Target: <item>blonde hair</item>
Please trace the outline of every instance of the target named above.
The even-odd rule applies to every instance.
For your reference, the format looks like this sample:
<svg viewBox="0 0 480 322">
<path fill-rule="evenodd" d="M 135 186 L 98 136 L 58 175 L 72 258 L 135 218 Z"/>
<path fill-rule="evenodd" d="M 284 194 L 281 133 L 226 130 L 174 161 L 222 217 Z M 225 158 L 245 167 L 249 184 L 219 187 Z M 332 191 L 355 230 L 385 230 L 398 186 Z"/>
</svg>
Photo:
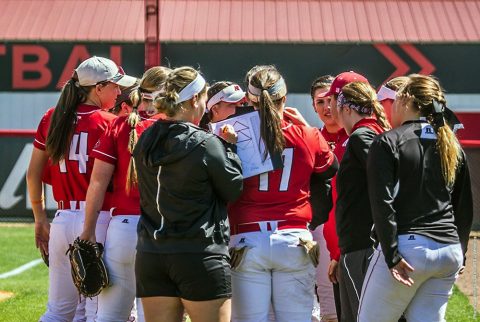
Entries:
<svg viewBox="0 0 480 322">
<path fill-rule="evenodd" d="M 386 87 L 395 91 L 397 91 L 407 83 L 409 82 L 409 77 L 405 76 L 400 76 L 391 79 L 387 82 L 385 83 L 385 87 Z"/>
<path fill-rule="evenodd" d="M 268 66 L 268 67 L 261 69 L 250 77 L 250 84 L 261 91 L 260 96 L 252 103 L 258 108 L 260 116 L 260 134 L 267 148 L 264 154 L 264 161 L 267 156 L 267 152 L 271 154 L 278 153 L 282 153 L 285 146 L 285 140 L 281 126 L 281 117 L 278 112 L 278 106 L 282 98 L 285 97 L 287 91 L 286 86 L 275 93 L 269 93 L 270 88 L 283 77 L 274 66 Z"/>
<path fill-rule="evenodd" d="M 427 121 L 432 125 L 437 135 L 437 148 L 439 152 L 441 160 L 442 172 L 445 181 L 448 186 L 452 186 L 455 183 L 456 171 L 462 157 L 460 145 L 455 135 L 444 119 L 443 114 L 435 113 L 434 106 L 435 102 L 445 106 L 446 102 L 443 89 L 438 81 L 431 76 L 427 76 L 416 74 L 409 75 L 409 81 L 398 92 L 398 96 L 409 99 L 412 103 L 413 107 L 419 111 L 420 116 L 426 117 Z"/>
<path fill-rule="evenodd" d="M 131 93 L 130 98 L 132 102 L 132 111 L 127 117 L 126 121 L 130 126 L 131 129 L 129 134 L 128 151 L 132 154 L 138 139 L 138 135 L 136 129 L 137 125 L 140 123 L 141 119 L 138 113 L 138 107 L 142 101 L 142 93 L 146 91 L 150 93 L 162 89 L 166 79 L 171 70 L 165 67 L 157 66 L 149 69 L 145 72 L 140 82 L 139 88 Z M 132 188 L 138 184 L 137 172 L 133 156 L 131 156 L 127 172 L 126 189 L 127 194 L 129 194 Z"/>
<path fill-rule="evenodd" d="M 348 102 L 360 107 L 370 109 L 375 116 L 379 125 L 385 130 L 390 130 L 391 126 L 387 118 L 383 107 L 379 101 L 377 100 L 377 96 L 375 91 L 370 84 L 363 82 L 353 82 L 344 86 L 341 91 Z"/>
<path fill-rule="evenodd" d="M 165 83 L 164 92 L 157 96 L 153 103 L 158 112 L 166 114 L 169 117 L 174 117 L 180 110 L 184 108 L 183 103 L 185 102 L 176 102 L 179 98 L 179 94 L 182 89 L 195 80 L 199 72 L 191 67 L 184 66 L 174 69 L 168 76 Z M 197 94 L 202 95 L 207 91 L 207 85 Z"/>
</svg>

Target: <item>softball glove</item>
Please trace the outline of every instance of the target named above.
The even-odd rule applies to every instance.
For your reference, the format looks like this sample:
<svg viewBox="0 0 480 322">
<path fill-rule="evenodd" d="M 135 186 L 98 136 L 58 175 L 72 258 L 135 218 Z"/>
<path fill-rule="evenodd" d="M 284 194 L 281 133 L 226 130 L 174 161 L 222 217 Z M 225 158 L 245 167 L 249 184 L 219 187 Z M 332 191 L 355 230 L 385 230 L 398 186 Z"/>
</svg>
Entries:
<svg viewBox="0 0 480 322">
<path fill-rule="evenodd" d="M 77 238 L 67 251 L 71 265 L 71 270 L 73 281 L 80 294 L 90 298 L 98 295 L 109 283 L 109 278 L 106 268 L 102 259 L 103 245 L 99 243 L 95 243 L 85 240 L 80 240 L 77 236 Z"/>
</svg>

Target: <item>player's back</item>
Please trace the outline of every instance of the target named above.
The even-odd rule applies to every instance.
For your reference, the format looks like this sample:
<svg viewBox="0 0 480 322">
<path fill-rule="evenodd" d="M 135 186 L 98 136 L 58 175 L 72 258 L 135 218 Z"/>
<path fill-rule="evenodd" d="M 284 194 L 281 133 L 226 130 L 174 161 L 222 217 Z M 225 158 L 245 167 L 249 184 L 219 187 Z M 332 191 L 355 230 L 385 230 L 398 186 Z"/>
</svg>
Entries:
<svg viewBox="0 0 480 322">
<path fill-rule="evenodd" d="M 70 208 L 70 205 L 64 205 L 73 201 L 84 201 L 85 199 L 93 167 L 93 158 L 89 157 L 92 150 L 103 132 L 107 129 L 108 125 L 115 117 L 114 115 L 101 110 L 97 107 L 83 104 L 78 106 L 77 111 L 77 119 L 76 124 L 71 125 L 75 127 L 70 144 L 64 159 L 57 164 L 53 164 L 49 161 L 49 169 L 54 197 L 57 202 L 64 203 L 63 207 Z M 52 107 L 43 117 L 36 134 L 34 145 L 38 148 L 45 150 L 45 145 L 51 118 L 54 110 Z"/>
<path fill-rule="evenodd" d="M 283 219 L 287 216 L 294 220 L 311 221 L 311 208 L 309 200 L 310 177 L 313 172 L 322 172 L 328 169 L 334 158 L 327 144 L 318 129 L 283 123 L 282 128 L 286 143 L 282 156 L 283 160 L 283 168 L 258 175 L 244 180 L 244 190 L 240 198 L 234 203 L 229 205 L 229 217 L 231 222 L 235 224 L 268 220 L 278 220 Z"/>
<path fill-rule="evenodd" d="M 131 154 L 128 148 L 130 137 L 131 127 L 127 120 L 129 116 L 119 116 L 111 123 L 106 133 L 102 135 L 97 145 L 93 150 L 91 156 L 94 158 L 115 166 L 115 168 L 112 179 L 112 185 L 109 208 L 113 207 L 115 209 L 113 214 L 140 214 L 140 198 L 137 185 L 133 185 L 127 194 L 127 179 L 131 158 Z M 154 123 L 161 115 L 156 115 L 149 118 L 146 114 L 140 113 L 141 122 L 134 128 L 139 138 L 144 130 Z"/>
</svg>

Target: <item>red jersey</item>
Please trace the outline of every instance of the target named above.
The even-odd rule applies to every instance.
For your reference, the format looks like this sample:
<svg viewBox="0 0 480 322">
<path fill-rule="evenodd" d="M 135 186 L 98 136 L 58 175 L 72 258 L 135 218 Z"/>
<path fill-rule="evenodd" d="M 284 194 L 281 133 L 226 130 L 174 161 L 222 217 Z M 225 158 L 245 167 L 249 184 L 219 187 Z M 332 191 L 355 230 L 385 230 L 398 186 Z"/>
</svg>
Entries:
<svg viewBox="0 0 480 322">
<path fill-rule="evenodd" d="M 231 226 L 247 223 L 274 220 L 285 220 L 297 222 L 311 222 L 312 212 L 310 201 L 310 177 L 312 173 L 321 173 L 329 169 L 334 160 L 334 155 L 318 129 L 290 124 L 282 121 L 282 130 L 287 144 L 282 154 L 284 168 L 265 173 L 245 179 L 243 192 L 239 199 L 233 203 L 229 204 L 228 210 Z"/>
<path fill-rule="evenodd" d="M 112 180 L 113 186 L 111 192 L 110 205 L 114 210 L 111 215 L 140 215 L 140 199 L 139 192 L 137 187 L 132 187 L 128 194 L 126 188 L 127 176 L 131 155 L 128 149 L 128 144 L 131 128 L 127 121 L 129 115 L 116 118 L 112 123 L 109 128 L 101 137 L 98 143 L 93 150 L 91 156 L 96 159 L 109 163 L 115 166 Z M 140 136 L 146 128 L 154 123 L 161 115 L 157 115 L 147 119 L 142 113 L 140 116 L 142 120 L 136 127 L 137 136 Z"/>
<path fill-rule="evenodd" d="M 93 167 L 93 158 L 90 157 L 91 152 L 101 134 L 105 132 L 109 124 L 116 116 L 102 110 L 98 107 L 84 104 L 77 106 L 77 121 L 70 146 L 64 159 L 57 164 L 53 164 L 49 161 L 47 167 L 44 171 L 44 178 L 52 187 L 55 200 L 62 203 L 65 209 L 79 209 L 78 201 L 85 201 L 87 191 Z M 45 114 L 39 124 L 35 137 L 34 146 L 39 149 L 45 151 L 45 147 L 49 126 L 55 108 L 51 108 Z"/>
<path fill-rule="evenodd" d="M 336 226 L 335 213 L 337 196 L 336 183 L 336 175 L 332 180 L 332 193 L 333 205 L 332 209 L 329 214 L 329 219 L 324 225 L 323 232 L 327 247 L 330 253 L 330 258 L 338 261 L 340 256 L 340 250 L 338 246 L 338 237 L 336 231 Z M 333 151 L 337 158 L 339 163 L 342 159 L 346 149 L 346 145 L 348 140 L 348 136 L 344 128 L 340 129 L 337 133 L 333 134 L 328 132 L 325 127 L 320 131 Z"/>
</svg>

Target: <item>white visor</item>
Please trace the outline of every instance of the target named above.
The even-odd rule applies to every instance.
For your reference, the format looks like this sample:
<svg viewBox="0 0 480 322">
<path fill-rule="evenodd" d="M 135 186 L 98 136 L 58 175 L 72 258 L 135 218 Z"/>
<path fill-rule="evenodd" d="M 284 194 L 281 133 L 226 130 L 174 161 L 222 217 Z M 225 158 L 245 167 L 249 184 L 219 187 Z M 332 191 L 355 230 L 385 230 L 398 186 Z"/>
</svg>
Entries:
<svg viewBox="0 0 480 322">
<path fill-rule="evenodd" d="M 233 84 L 223 89 L 223 90 L 217 93 L 208 100 L 207 104 L 207 108 L 209 109 L 219 102 L 236 103 L 242 100 L 245 96 L 245 92 L 243 92 L 239 85 L 235 84 Z"/>
<path fill-rule="evenodd" d="M 190 83 L 179 92 L 179 98 L 176 103 L 180 103 L 186 101 L 190 99 L 196 94 L 200 93 L 205 86 L 206 82 L 204 78 L 201 76 L 199 72 L 197 72 L 197 77 Z"/>
<path fill-rule="evenodd" d="M 378 101 L 382 101 L 388 99 L 395 100 L 396 96 L 396 91 L 393 90 L 387 87 L 382 85 L 380 89 L 377 94 L 377 97 Z"/>
<path fill-rule="evenodd" d="M 157 90 L 159 91 L 151 92 L 153 93 L 144 92 L 140 95 L 142 95 L 142 99 L 149 100 L 154 100 L 157 95 L 161 93 L 161 90 Z"/>
</svg>

